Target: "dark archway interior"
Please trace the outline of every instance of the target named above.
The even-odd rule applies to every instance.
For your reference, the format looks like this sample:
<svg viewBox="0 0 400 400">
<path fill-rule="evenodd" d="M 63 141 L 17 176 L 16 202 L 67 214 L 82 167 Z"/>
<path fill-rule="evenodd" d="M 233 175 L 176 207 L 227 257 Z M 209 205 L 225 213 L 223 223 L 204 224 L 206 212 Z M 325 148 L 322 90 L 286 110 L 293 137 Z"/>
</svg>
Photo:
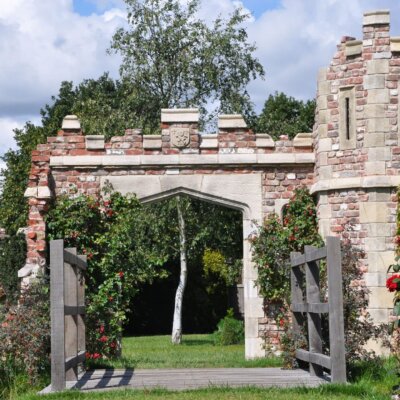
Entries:
<svg viewBox="0 0 400 400">
<path fill-rule="evenodd" d="M 206 249 L 211 249 L 224 255 L 228 265 L 236 263 L 236 267 L 243 257 L 243 216 L 241 211 L 191 198 L 190 201 L 191 213 L 188 219 L 189 230 L 205 232 L 188 253 L 188 278 L 183 303 L 183 333 L 209 333 L 214 331 L 218 323 L 226 314 L 229 308 L 233 308 L 237 317 L 241 319 L 243 311 L 239 306 L 236 283 L 241 283 L 240 275 L 233 284 L 222 279 L 216 274 L 209 274 L 205 273 L 203 256 Z M 129 322 L 125 327 L 125 333 L 129 335 L 154 335 L 171 333 L 175 298 L 175 294 L 179 281 L 180 266 L 179 261 L 179 254 L 175 253 L 166 263 L 163 267 L 167 273 L 167 277 L 157 279 L 150 284 L 141 285 L 139 292 L 132 301 L 130 308 Z M 170 199 L 151 205 L 149 207 L 161 207 Z M 179 244 L 179 235 L 174 241 Z M 190 224 L 197 225 L 190 228 Z"/>
</svg>

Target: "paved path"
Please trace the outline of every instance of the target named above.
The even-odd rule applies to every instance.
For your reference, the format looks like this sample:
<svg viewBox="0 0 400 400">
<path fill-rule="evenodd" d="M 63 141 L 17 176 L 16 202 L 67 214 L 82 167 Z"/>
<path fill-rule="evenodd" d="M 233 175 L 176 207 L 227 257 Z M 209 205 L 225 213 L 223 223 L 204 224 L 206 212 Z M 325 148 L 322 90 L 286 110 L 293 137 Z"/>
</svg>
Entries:
<svg viewBox="0 0 400 400">
<path fill-rule="evenodd" d="M 283 370 L 279 368 L 218 368 L 216 369 L 150 369 L 135 370 L 131 369 L 121 370 L 97 370 L 85 372 L 78 382 L 68 382 L 66 387 L 85 391 L 98 390 L 106 390 L 122 388 L 141 389 L 147 389 L 162 388 L 170 390 L 184 390 L 202 388 L 213 386 L 235 387 L 246 386 L 269 387 L 314 387 L 327 382 L 327 380 L 311 376 L 305 370 Z M 48 392 L 50 388 L 45 388 L 43 393 Z"/>
</svg>

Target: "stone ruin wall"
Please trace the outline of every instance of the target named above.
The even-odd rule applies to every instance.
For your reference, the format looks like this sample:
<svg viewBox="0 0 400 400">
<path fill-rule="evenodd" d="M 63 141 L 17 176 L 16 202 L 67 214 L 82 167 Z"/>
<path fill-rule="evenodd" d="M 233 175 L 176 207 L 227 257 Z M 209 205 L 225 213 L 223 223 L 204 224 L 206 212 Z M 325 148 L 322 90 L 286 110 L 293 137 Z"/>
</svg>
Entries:
<svg viewBox="0 0 400 400">
<path fill-rule="evenodd" d="M 245 354 L 250 357 L 263 356 L 262 345 L 265 332 L 274 346 L 279 342 L 277 327 L 265 317 L 262 302 L 254 283 L 256 275 L 252 266 L 248 237 L 253 229 L 252 220 L 260 223 L 269 214 L 275 211 L 279 214 L 284 204 L 288 202 L 295 188 L 313 185 L 314 155 L 312 151 L 312 134 L 299 134 L 291 141 L 285 136 L 275 143 L 267 134 L 254 134 L 246 125 L 242 117 L 237 115 L 220 116 L 219 121 L 219 133 L 214 135 L 200 135 L 198 131 L 199 112 L 195 109 L 162 111 L 161 135 L 143 135 L 138 129 L 128 129 L 123 136 L 114 137 L 107 143 L 102 135 L 84 136 L 77 118 L 69 117 L 64 120 L 63 127 L 56 137 L 49 137 L 46 144 L 39 145 L 32 155 L 32 168 L 30 172 L 28 188 L 25 193 L 29 203 L 29 218 L 27 236 L 28 250 L 26 266 L 18 273 L 27 283 L 46 263 L 46 228 L 44 219 L 51 199 L 60 195 L 80 193 L 97 196 L 107 179 L 120 191 L 138 193 L 139 198 L 160 179 L 170 188 L 180 186 L 190 189 L 197 187 L 199 181 L 208 183 L 209 190 L 219 190 L 220 197 L 229 199 L 232 191 L 244 198 L 255 196 L 246 192 L 246 184 L 254 181 L 261 196 L 250 217 L 244 217 L 244 264 L 246 339 L 249 344 Z"/>
<path fill-rule="evenodd" d="M 32 166 L 26 195 L 30 207 L 27 237 L 28 247 L 27 263 L 19 272 L 26 282 L 46 263 L 46 230 L 44 218 L 51 198 L 63 194 L 77 193 L 98 194 L 105 179 L 154 176 L 178 178 L 188 183 L 197 176 L 214 176 L 222 187 L 227 177 L 259 175 L 262 189 L 261 210 L 255 219 L 259 222 L 272 212 L 280 213 L 282 207 L 288 200 L 296 187 L 309 186 L 317 201 L 320 232 L 324 238 L 329 235 L 339 236 L 365 252 L 361 267 L 364 273 L 364 282 L 371 290 L 369 311 L 376 322 L 389 322 L 392 305 L 392 296 L 385 288 L 386 270 L 394 260 L 396 227 L 397 187 L 400 183 L 399 102 L 398 82 L 400 75 L 400 38 L 390 37 L 390 16 L 388 11 L 378 11 L 364 14 L 362 41 L 344 36 L 330 66 L 321 70 L 318 77 L 316 121 L 313 134 L 298 134 L 292 142 L 284 136 L 276 143 L 266 134 L 255 134 L 247 128 L 243 118 L 237 115 L 219 116 L 219 132 L 214 135 L 200 135 L 198 131 L 198 113 L 196 109 L 178 110 L 162 110 L 161 135 L 144 135 L 137 129 L 127 130 L 124 136 L 114 137 L 107 143 L 102 135 L 84 136 L 76 119 L 65 119 L 61 130 L 56 137 L 48 138 L 47 144 L 39 145 L 32 155 Z M 278 332 L 262 312 L 257 311 L 258 325 L 252 327 L 251 337 L 260 339 L 266 333 L 272 345 L 279 343 Z M 257 297 L 256 289 L 248 288 L 252 295 Z M 259 300 L 252 307 L 261 308 Z M 253 350 L 251 354 L 262 355 Z"/>
<path fill-rule="evenodd" d="M 365 258 L 361 261 L 364 274 L 364 282 L 370 289 L 369 313 L 377 323 L 389 321 L 393 297 L 385 287 L 387 267 L 394 261 L 396 227 L 397 187 L 400 183 L 399 103 L 400 51 L 400 38 L 390 37 L 390 11 L 383 10 L 364 14 L 362 40 L 344 36 L 329 67 L 320 70 L 318 80 L 316 123 L 314 133 L 314 147 L 316 155 L 315 180 L 312 190 L 318 200 L 318 211 L 320 230 L 323 236 L 337 235 L 365 252 Z"/>
</svg>

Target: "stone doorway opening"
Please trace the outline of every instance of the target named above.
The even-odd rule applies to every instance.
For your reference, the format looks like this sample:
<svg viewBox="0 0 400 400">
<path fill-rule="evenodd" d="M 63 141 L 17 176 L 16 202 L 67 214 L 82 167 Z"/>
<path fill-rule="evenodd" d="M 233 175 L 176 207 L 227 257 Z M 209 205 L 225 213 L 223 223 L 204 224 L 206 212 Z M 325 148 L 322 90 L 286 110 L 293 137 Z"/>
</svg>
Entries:
<svg viewBox="0 0 400 400">
<path fill-rule="evenodd" d="M 165 230 L 165 238 L 169 251 L 168 259 L 161 268 L 161 275 L 150 282 L 145 283 L 138 289 L 139 293 L 131 301 L 129 322 L 125 325 L 125 334 L 129 336 L 171 335 L 176 293 L 179 282 L 181 267 L 180 263 L 179 244 L 180 238 L 177 207 L 177 196 L 184 211 L 187 261 L 187 282 L 183 297 L 182 318 L 183 338 L 188 334 L 209 334 L 215 331 L 220 320 L 225 317 L 229 309 L 232 309 L 236 319 L 244 320 L 243 283 L 242 285 L 243 265 L 243 213 L 240 209 L 223 206 L 214 202 L 200 200 L 192 194 L 188 196 L 180 191 L 179 195 L 172 195 L 166 199 L 148 201 L 144 206 L 150 214 L 163 215 L 163 219 L 167 218 L 168 233 Z"/>
</svg>

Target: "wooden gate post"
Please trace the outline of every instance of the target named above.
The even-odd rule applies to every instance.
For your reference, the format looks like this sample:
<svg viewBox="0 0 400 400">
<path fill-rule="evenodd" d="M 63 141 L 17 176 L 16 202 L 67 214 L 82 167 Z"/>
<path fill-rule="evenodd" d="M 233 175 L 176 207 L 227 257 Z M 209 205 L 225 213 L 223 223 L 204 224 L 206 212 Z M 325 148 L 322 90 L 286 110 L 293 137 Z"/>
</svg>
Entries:
<svg viewBox="0 0 400 400">
<path fill-rule="evenodd" d="M 50 242 L 50 287 L 51 309 L 51 383 L 52 391 L 61 391 L 65 389 L 66 382 L 65 375 L 65 335 L 64 312 L 64 240 L 54 240 Z"/>
<path fill-rule="evenodd" d="M 64 249 L 64 240 L 52 240 L 50 244 L 50 272 L 51 326 L 51 392 L 61 391 L 66 388 L 66 381 L 78 381 L 78 366 L 85 361 L 85 323 L 84 319 L 85 309 L 85 284 L 83 272 L 87 267 L 86 256 L 78 256 L 76 248 Z"/>
<path fill-rule="evenodd" d="M 328 290 L 329 312 L 330 353 L 332 368 L 331 367 L 332 382 L 346 382 L 345 340 L 344 329 L 342 276 L 341 253 L 340 239 L 336 237 L 327 237 L 327 254 L 328 276 Z"/>
</svg>

